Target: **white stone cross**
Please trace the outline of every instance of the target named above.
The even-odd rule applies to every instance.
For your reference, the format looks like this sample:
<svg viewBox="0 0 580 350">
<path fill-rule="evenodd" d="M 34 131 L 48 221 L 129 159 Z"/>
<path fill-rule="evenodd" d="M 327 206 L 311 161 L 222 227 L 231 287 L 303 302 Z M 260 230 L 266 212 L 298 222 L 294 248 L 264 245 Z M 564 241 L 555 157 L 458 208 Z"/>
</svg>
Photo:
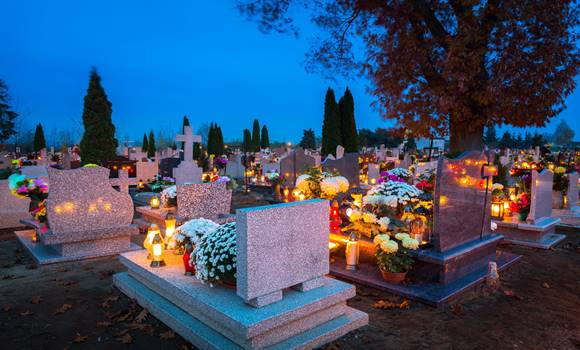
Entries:
<svg viewBox="0 0 580 350">
<path fill-rule="evenodd" d="M 191 126 L 184 126 L 184 135 L 176 135 L 176 141 L 185 143 L 184 150 L 184 162 L 193 162 L 193 143 L 198 142 L 196 143 L 201 143 L 201 136 L 197 135 L 193 135 L 192 131 Z"/>
<path fill-rule="evenodd" d="M 121 192 L 125 193 L 129 193 L 129 185 L 136 185 L 139 181 L 135 178 L 129 178 L 129 175 L 127 170 L 119 170 L 118 173 L 118 178 L 113 178 L 109 179 L 111 186 L 118 186 L 120 191 Z"/>
</svg>

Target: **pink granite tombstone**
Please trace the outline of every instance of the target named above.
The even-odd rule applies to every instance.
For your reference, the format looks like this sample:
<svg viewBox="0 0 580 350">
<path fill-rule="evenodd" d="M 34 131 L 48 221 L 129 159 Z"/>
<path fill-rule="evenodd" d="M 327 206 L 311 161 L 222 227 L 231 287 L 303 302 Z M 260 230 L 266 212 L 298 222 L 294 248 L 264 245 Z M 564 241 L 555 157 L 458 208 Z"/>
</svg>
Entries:
<svg viewBox="0 0 580 350">
<path fill-rule="evenodd" d="M 177 185 L 177 215 L 181 221 L 185 221 L 197 218 L 203 218 L 218 222 L 226 222 L 230 211 L 232 191 L 226 188 L 226 183 L 223 182 L 219 183 L 215 182 L 213 183 L 191 184 L 181 185 Z"/>
</svg>

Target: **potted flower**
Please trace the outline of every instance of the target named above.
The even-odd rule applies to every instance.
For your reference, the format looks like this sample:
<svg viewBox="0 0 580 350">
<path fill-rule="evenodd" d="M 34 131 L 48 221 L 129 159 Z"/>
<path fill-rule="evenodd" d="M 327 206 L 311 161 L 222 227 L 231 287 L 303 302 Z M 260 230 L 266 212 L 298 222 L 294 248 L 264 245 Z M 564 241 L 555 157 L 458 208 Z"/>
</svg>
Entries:
<svg viewBox="0 0 580 350">
<path fill-rule="evenodd" d="M 519 221 L 524 222 L 526 219 L 529 213 L 530 209 L 530 201 L 529 196 L 528 194 L 524 192 L 518 197 L 516 201 L 511 203 L 510 206 L 510 211 L 513 213 L 517 213 Z"/>
<path fill-rule="evenodd" d="M 565 168 L 561 166 L 554 168 L 553 186 L 552 199 L 552 207 L 555 209 L 560 209 L 564 207 L 564 202 L 563 198 L 566 193 L 568 185 L 568 182 Z"/>
<path fill-rule="evenodd" d="M 281 190 L 281 186 L 284 182 L 285 180 L 283 176 L 276 172 L 268 172 L 266 176 L 266 178 L 271 185 L 272 185 L 274 193 L 274 199 L 279 201 L 282 197 Z"/>
<path fill-rule="evenodd" d="M 184 252 L 183 260 L 186 274 L 195 274 L 195 264 L 192 264 L 191 255 L 194 249 L 199 243 L 202 237 L 216 230 L 219 226 L 218 224 L 210 220 L 201 218 L 203 219 L 195 219 L 188 221 L 176 229 L 176 234 L 174 235 L 172 240 L 167 243 L 169 249 L 176 249 Z"/>
<path fill-rule="evenodd" d="M 306 170 L 304 174 L 300 175 L 296 180 L 296 188 L 306 199 L 317 198 L 333 199 L 336 195 L 349 191 L 349 181 L 344 177 L 340 176 L 336 173 L 330 173 L 321 171 L 321 169 L 317 167 L 313 167 Z"/>
<path fill-rule="evenodd" d="M 411 250 L 416 250 L 420 243 L 405 233 L 397 233 L 394 239 L 385 234 L 377 235 L 374 240 L 376 251 L 375 255 L 377 259 L 378 266 L 385 281 L 396 284 L 404 281 L 408 272 L 412 267 L 414 260 L 410 253 Z"/>
<path fill-rule="evenodd" d="M 195 264 L 196 268 L 195 277 L 205 283 L 209 283 L 211 287 L 215 283 L 220 283 L 229 287 L 234 287 L 236 284 L 236 267 L 237 263 L 236 234 L 236 223 L 232 222 L 220 226 L 212 232 L 201 237 L 198 243 L 191 254 L 191 265 Z"/>
<path fill-rule="evenodd" d="M 19 198 L 30 198 L 29 212 L 34 219 L 41 224 L 43 233 L 47 231 L 48 225 L 46 214 L 46 200 L 48 196 L 49 187 L 41 178 L 29 178 L 24 175 L 14 173 L 8 178 L 9 188 L 13 195 Z"/>
</svg>

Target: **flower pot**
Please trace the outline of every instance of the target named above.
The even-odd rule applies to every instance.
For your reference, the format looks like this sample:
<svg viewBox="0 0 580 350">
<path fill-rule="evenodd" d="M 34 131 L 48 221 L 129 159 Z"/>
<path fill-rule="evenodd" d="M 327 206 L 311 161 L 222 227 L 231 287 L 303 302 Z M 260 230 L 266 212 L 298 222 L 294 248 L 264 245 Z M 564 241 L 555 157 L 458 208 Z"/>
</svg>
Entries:
<svg viewBox="0 0 580 350">
<path fill-rule="evenodd" d="M 563 192 L 561 191 L 552 191 L 552 208 L 555 209 L 561 209 L 564 207 Z"/>
<path fill-rule="evenodd" d="M 190 259 L 191 251 L 187 251 L 183 256 L 183 260 L 185 271 L 185 275 L 195 275 L 196 270 L 195 265 L 191 265 L 190 263 Z"/>
<path fill-rule="evenodd" d="M 280 184 L 276 184 L 274 187 L 274 199 L 278 201 L 281 200 L 282 196 L 281 192 L 281 188 Z"/>
<path fill-rule="evenodd" d="M 525 222 L 527 218 L 528 214 L 527 212 L 518 212 L 518 220 L 521 222 Z"/>
<path fill-rule="evenodd" d="M 237 280 L 234 278 L 226 278 L 221 280 L 224 287 L 231 289 L 236 289 L 237 287 Z"/>
<path fill-rule="evenodd" d="M 389 283 L 398 284 L 405 280 L 407 273 L 408 272 L 396 273 L 381 270 L 381 273 L 384 280 Z"/>
</svg>

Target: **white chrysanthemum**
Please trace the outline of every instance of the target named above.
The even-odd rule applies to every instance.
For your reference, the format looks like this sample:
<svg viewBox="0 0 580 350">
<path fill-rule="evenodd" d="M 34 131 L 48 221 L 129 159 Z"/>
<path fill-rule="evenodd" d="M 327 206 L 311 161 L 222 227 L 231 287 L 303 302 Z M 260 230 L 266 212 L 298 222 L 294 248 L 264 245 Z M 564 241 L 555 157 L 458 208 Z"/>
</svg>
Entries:
<svg viewBox="0 0 580 350">
<path fill-rule="evenodd" d="M 378 223 L 382 230 L 384 231 L 388 230 L 388 227 L 391 221 L 388 217 L 383 217 L 378 220 Z"/>
<path fill-rule="evenodd" d="M 381 242 L 380 247 L 383 252 L 388 253 L 396 253 L 398 250 L 398 245 L 395 241 L 389 240 L 390 241 L 385 241 Z"/>
<path fill-rule="evenodd" d="M 412 173 L 408 170 L 404 168 L 402 168 L 398 167 L 400 168 L 395 168 L 391 170 L 387 171 L 390 173 L 396 176 L 403 178 L 410 178 L 412 175 Z"/>
<path fill-rule="evenodd" d="M 402 241 L 402 240 L 410 238 L 410 236 L 406 233 L 397 233 L 395 236 L 396 239 Z"/>
<path fill-rule="evenodd" d="M 350 216 L 349 215 L 349 220 L 353 222 L 358 221 L 362 218 L 362 212 L 359 210 L 352 210 Z"/>
<path fill-rule="evenodd" d="M 350 186 L 349 182 L 345 177 L 341 176 L 336 176 L 335 178 L 339 185 L 339 192 L 343 193 L 348 191 Z"/>
<path fill-rule="evenodd" d="M 389 235 L 385 234 L 379 234 L 378 236 L 377 234 L 373 240 L 374 245 L 379 245 L 384 242 L 389 241 L 390 239 Z"/>
<path fill-rule="evenodd" d="M 177 243 L 182 243 L 188 238 L 194 245 L 203 236 L 207 234 L 212 232 L 219 227 L 219 224 L 207 219 L 196 219 L 190 220 L 185 223 L 177 228 L 174 236 Z"/>
<path fill-rule="evenodd" d="M 374 186 L 367 192 L 367 196 L 378 196 L 380 195 L 385 197 L 384 201 L 390 206 L 395 206 L 395 201 L 400 204 L 405 205 L 411 202 L 417 202 L 419 197 L 423 192 L 415 187 L 404 182 L 388 181 Z"/>
<path fill-rule="evenodd" d="M 494 183 L 491 188 L 491 191 L 499 190 L 503 190 L 504 188 L 504 186 L 502 184 L 498 183 Z"/>
<path fill-rule="evenodd" d="M 416 239 L 410 238 L 404 238 L 402 241 L 403 248 L 404 247 L 408 249 L 415 250 L 418 248 L 419 244 L 419 243 Z"/>
<path fill-rule="evenodd" d="M 337 195 L 340 191 L 340 187 L 339 183 L 336 179 L 335 177 L 329 177 L 321 180 L 320 185 L 321 193 L 326 197 L 332 198 L 333 197 Z"/>
<path fill-rule="evenodd" d="M 221 226 L 200 238 L 199 241 L 191 255 L 190 263 L 196 265 L 196 277 L 203 282 L 211 282 L 223 280 L 227 277 L 232 277 L 235 273 L 235 261 L 237 253 L 235 238 L 236 234 L 236 228 L 235 223 L 229 223 Z M 230 265 L 230 269 L 226 268 Z"/>
<path fill-rule="evenodd" d="M 170 199 L 175 199 L 177 195 L 176 190 L 176 186 L 174 185 L 168 187 L 161 191 L 160 196 L 160 201 L 163 207 L 167 207 L 168 203 Z"/>
</svg>

